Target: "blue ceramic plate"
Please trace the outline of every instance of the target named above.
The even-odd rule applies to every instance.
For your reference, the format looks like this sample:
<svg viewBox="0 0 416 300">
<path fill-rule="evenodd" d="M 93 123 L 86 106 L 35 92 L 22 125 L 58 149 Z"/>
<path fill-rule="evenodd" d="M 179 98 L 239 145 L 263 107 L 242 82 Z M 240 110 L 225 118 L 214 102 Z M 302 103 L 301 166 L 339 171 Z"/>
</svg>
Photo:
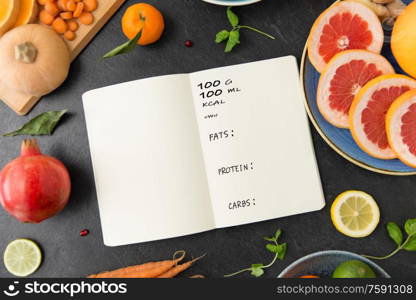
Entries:
<svg viewBox="0 0 416 300">
<path fill-rule="evenodd" d="M 324 278 L 331 278 L 332 274 L 339 264 L 349 260 L 359 260 L 367 264 L 375 273 L 378 278 L 390 278 L 390 276 L 379 266 L 373 262 L 359 255 L 347 251 L 329 250 L 327 251 L 321 251 L 306 256 L 294 262 L 285 269 L 278 277 L 281 278 L 297 278 L 304 275 L 315 275 Z"/>
<path fill-rule="evenodd" d="M 305 96 L 305 105 L 309 116 L 316 129 L 327 143 L 339 154 L 356 165 L 375 172 L 392 175 L 416 175 L 416 169 L 407 166 L 397 159 L 391 160 L 382 160 L 371 157 L 359 148 L 353 139 L 349 130 L 335 127 L 326 121 L 320 113 L 317 106 L 316 99 L 317 88 L 320 75 L 315 69 L 310 62 L 307 55 L 306 47 L 302 58 L 301 77 L 301 81 Z M 392 54 L 390 46 L 390 38 L 391 30 L 385 30 L 385 44 L 382 53 L 393 65 L 398 73 L 404 73 L 399 67 Z M 409 3 L 413 0 L 407 0 L 403 2 Z"/>
</svg>

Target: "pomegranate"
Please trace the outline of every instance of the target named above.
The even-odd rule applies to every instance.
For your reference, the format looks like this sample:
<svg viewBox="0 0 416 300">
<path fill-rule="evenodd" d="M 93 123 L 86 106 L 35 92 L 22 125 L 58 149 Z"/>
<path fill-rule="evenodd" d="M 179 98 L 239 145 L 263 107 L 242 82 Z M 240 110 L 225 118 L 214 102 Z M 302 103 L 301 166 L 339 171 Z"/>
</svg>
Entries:
<svg viewBox="0 0 416 300">
<path fill-rule="evenodd" d="M 65 166 L 59 160 L 41 153 L 36 140 L 24 140 L 21 147 L 21 155 L 17 158 L 6 165 L 0 174 L 0 202 L 6 211 L 22 222 L 37 223 L 51 217 L 61 211 L 67 203 L 70 195 L 71 185 L 69 174 Z"/>
</svg>

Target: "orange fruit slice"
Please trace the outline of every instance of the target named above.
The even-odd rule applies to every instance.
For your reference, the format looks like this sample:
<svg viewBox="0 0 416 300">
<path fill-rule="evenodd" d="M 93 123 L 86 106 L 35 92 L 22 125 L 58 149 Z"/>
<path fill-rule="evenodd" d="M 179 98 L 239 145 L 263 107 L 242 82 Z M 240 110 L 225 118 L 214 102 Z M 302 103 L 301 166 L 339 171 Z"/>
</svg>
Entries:
<svg viewBox="0 0 416 300">
<path fill-rule="evenodd" d="M 27 24 L 33 23 L 37 19 L 38 11 L 38 5 L 37 0 L 20 0 L 20 8 L 18 16 L 14 26 L 15 27 Z"/>
<path fill-rule="evenodd" d="M 416 78 L 416 55 L 415 57 L 416 49 L 416 2 L 414 1 L 406 7 L 402 14 L 398 17 L 395 23 L 392 34 L 391 43 L 391 47 L 394 55 L 397 61 L 403 70 L 407 72 L 411 76 Z"/>
<path fill-rule="evenodd" d="M 349 114 L 350 120 L 350 128 L 353 138 L 361 149 L 371 156 L 381 159 L 395 159 L 396 155 L 389 145 L 386 133 L 386 114 L 392 103 L 400 96 L 411 89 L 416 89 L 416 80 L 404 75 L 393 74 L 391 75 L 382 75 L 370 81 L 357 93 L 351 106 Z"/>
<path fill-rule="evenodd" d="M 0 11 L 0 36 L 2 35 L 10 29 L 16 22 L 19 13 L 20 1 L 21 0 L 1 0 Z"/>
<path fill-rule="evenodd" d="M 355 49 L 365 49 L 376 53 L 380 53 L 384 42 L 384 33 L 379 19 L 373 11 L 363 4 L 354 2 L 340 1 L 332 5 L 319 16 L 312 27 L 307 43 L 309 59 L 318 72 L 322 72 L 330 60 L 338 53 L 346 50 Z"/>
<path fill-rule="evenodd" d="M 151 44 L 159 40 L 164 30 L 165 25 L 164 23 L 164 19 L 160 11 L 153 6 L 149 4 L 143 3 L 139 3 L 131 6 L 127 9 L 122 18 L 122 30 L 126 37 L 130 39 L 134 38 L 141 29 L 143 33 L 137 43 L 140 45 L 146 45 Z"/>
<path fill-rule="evenodd" d="M 416 169 L 416 90 L 410 90 L 394 101 L 387 113 L 386 120 L 386 131 L 389 143 L 392 148 L 402 162 Z"/>
<path fill-rule="evenodd" d="M 355 96 L 364 85 L 369 81 L 374 78 L 384 74 L 394 74 L 394 70 L 390 63 L 381 55 L 364 50 L 347 50 L 334 56 L 323 71 L 318 84 L 317 97 L 317 103 L 319 110 L 326 120 L 333 125 L 340 128 L 349 128 L 349 110 Z"/>
</svg>

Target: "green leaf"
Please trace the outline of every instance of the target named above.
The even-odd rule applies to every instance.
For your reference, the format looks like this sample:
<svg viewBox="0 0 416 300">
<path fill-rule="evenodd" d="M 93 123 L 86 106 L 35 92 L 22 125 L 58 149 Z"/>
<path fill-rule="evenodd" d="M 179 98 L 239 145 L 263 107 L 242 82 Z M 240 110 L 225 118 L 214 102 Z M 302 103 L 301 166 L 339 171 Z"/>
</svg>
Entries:
<svg viewBox="0 0 416 300">
<path fill-rule="evenodd" d="M 264 237 L 264 240 L 271 242 L 276 242 L 276 241 L 275 237 Z"/>
<path fill-rule="evenodd" d="M 287 250 L 287 243 L 286 243 L 279 245 L 278 254 L 278 256 L 277 256 L 279 260 L 283 260 L 285 258 Z"/>
<path fill-rule="evenodd" d="M 239 39 L 240 35 L 239 31 L 238 30 L 235 30 L 231 31 L 229 36 L 228 41 L 226 45 L 225 52 L 227 53 L 231 52 L 236 45 L 240 43 Z"/>
<path fill-rule="evenodd" d="M 229 21 L 232 26 L 233 27 L 234 27 L 238 26 L 239 22 L 239 19 L 237 15 L 233 12 L 231 7 L 228 7 L 227 10 L 227 16 Z"/>
<path fill-rule="evenodd" d="M 227 39 L 228 39 L 228 38 L 230 34 L 230 32 L 226 30 L 221 30 L 223 31 L 218 32 L 216 36 L 215 42 L 218 43 L 220 43 Z"/>
<path fill-rule="evenodd" d="M 404 227 L 405 227 L 405 230 L 408 235 L 416 234 L 416 219 L 411 219 L 407 220 Z"/>
<path fill-rule="evenodd" d="M 277 242 L 280 237 L 282 233 L 282 230 L 280 229 L 279 228 L 276 232 L 274 237 Z"/>
<path fill-rule="evenodd" d="M 399 226 L 395 223 L 393 222 L 389 222 L 387 225 L 387 230 L 390 237 L 399 247 L 403 242 L 403 235 L 402 231 Z"/>
<path fill-rule="evenodd" d="M 35 117 L 25 124 L 19 129 L 13 132 L 8 133 L 3 135 L 9 137 L 20 135 L 51 135 L 53 132 L 57 124 L 60 120 L 63 115 L 68 111 L 66 110 L 62 110 L 58 111 L 51 111 L 43 113 Z"/>
<path fill-rule="evenodd" d="M 254 277 L 259 277 L 263 275 L 264 274 L 264 270 L 263 269 L 264 265 L 262 264 L 253 264 L 251 267 L 251 275 L 256 276 Z"/>
<path fill-rule="evenodd" d="M 271 244 L 267 244 L 266 247 L 267 250 L 273 253 L 277 254 L 279 252 L 279 248 L 278 245 Z"/>
<path fill-rule="evenodd" d="M 416 235 L 415 235 L 411 237 L 408 242 L 407 241 L 403 248 L 404 249 L 408 251 L 416 251 Z"/>
<path fill-rule="evenodd" d="M 115 48 L 104 55 L 103 58 L 108 58 L 113 57 L 118 55 L 123 54 L 130 52 L 136 47 L 137 43 L 137 42 L 140 38 L 142 34 L 142 30 L 140 30 L 136 35 L 134 38 L 123 44 Z"/>
</svg>

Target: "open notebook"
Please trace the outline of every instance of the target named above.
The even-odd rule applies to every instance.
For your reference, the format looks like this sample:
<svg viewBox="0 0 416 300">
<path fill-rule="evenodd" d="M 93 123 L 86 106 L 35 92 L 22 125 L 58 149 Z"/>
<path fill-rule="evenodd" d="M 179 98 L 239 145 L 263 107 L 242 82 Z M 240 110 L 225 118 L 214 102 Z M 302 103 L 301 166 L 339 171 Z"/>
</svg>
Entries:
<svg viewBox="0 0 416 300">
<path fill-rule="evenodd" d="M 296 61 L 294 57 L 289 56 L 280 58 L 202 71 L 190 74 L 170 75 L 129 82 L 89 91 L 83 95 L 83 100 L 105 245 L 112 246 L 142 242 L 191 234 L 218 228 L 238 225 L 318 210 L 325 205 L 307 120 L 303 106 Z"/>
</svg>

